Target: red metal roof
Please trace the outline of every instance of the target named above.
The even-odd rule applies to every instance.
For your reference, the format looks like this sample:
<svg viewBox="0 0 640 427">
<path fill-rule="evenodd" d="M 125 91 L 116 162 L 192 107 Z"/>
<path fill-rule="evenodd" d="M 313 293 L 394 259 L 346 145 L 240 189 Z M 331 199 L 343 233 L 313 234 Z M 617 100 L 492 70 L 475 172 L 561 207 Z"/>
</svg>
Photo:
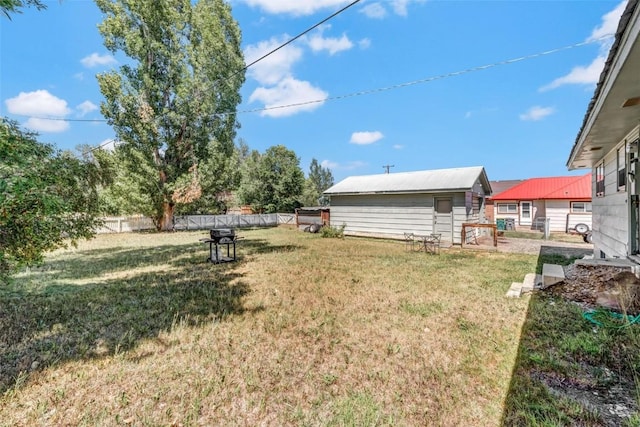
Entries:
<svg viewBox="0 0 640 427">
<path fill-rule="evenodd" d="M 591 173 L 587 174 L 582 176 L 550 177 L 528 179 L 504 191 L 491 196 L 491 200 L 530 200 L 553 199 L 569 199 L 573 200 L 592 199 L 592 184 Z"/>
</svg>

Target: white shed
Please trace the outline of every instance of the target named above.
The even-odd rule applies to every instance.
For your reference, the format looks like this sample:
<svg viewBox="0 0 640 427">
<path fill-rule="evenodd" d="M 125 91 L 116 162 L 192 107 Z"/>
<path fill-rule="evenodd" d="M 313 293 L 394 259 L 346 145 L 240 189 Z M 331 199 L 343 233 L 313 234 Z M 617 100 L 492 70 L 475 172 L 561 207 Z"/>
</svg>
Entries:
<svg viewBox="0 0 640 427">
<path fill-rule="evenodd" d="M 484 168 L 480 166 L 470 167 L 348 177 L 325 191 L 324 194 L 330 196 L 331 226 L 345 226 L 345 234 L 355 236 L 368 236 L 390 238 L 403 238 L 404 234 L 411 232 L 418 234 L 440 233 L 443 242 L 461 244 L 462 223 L 485 223 L 485 199 L 492 191 Z"/>
</svg>

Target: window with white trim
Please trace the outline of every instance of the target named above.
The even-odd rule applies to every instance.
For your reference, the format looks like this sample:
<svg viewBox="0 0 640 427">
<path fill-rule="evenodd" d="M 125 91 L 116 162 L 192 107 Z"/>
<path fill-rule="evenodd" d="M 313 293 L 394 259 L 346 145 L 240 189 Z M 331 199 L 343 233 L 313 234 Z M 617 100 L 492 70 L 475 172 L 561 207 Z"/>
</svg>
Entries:
<svg viewBox="0 0 640 427">
<path fill-rule="evenodd" d="M 518 208 L 516 203 L 498 203 L 497 206 L 497 210 L 499 214 L 517 214 L 518 212 Z"/>
<path fill-rule="evenodd" d="M 605 193 L 605 169 L 604 162 L 596 167 L 596 197 L 604 197 Z"/>
<path fill-rule="evenodd" d="M 592 212 L 592 206 L 591 202 L 571 202 L 571 206 L 570 209 L 572 213 L 588 213 Z"/>
</svg>

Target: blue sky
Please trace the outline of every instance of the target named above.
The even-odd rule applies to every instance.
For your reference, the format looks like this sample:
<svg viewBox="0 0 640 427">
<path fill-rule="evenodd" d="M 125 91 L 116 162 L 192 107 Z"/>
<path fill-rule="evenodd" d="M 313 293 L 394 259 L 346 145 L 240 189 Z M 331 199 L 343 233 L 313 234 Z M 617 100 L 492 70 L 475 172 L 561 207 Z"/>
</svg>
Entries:
<svg viewBox="0 0 640 427">
<path fill-rule="evenodd" d="M 248 69 L 238 116 L 241 126 L 237 134 L 252 148 L 262 152 L 272 145 L 284 144 L 298 155 L 305 173 L 313 157 L 330 169 L 337 181 L 351 175 L 384 173 L 383 165 L 393 165 L 392 172 L 484 165 L 490 180 L 583 174 L 586 170 L 568 172 L 565 165 L 613 38 L 602 38 L 614 32 L 625 1 L 480 1 L 363 0 L 309 34 Z M 102 98 L 94 75 L 120 65 L 128 59 L 108 53 L 96 28 L 102 17 L 92 0 L 47 1 L 47 10 L 24 9 L 24 13 L 0 18 L 0 113 L 40 133 L 39 139 L 63 149 L 73 149 L 80 144 L 101 145 L 115 136 L 98 111 Z M 247 64 L 352 2 L 340 0 L 232 0 L 233 13 L 241 28 Z"/>
</svg>

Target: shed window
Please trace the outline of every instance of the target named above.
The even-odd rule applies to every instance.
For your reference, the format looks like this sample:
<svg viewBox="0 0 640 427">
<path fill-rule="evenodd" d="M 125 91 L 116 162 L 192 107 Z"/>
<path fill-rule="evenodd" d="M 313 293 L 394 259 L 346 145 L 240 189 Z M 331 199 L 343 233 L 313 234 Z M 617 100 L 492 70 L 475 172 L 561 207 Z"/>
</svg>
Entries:
<svg viewBox="0 0 640 427">
<path fill-rule="evenodd" d="M 617 172 L 618 170 L 617 179 L 618 191 L 624 191 L 626 188 L 626 163 L 625 159 L 626 147 L 626 143 L 617 150 Z"/>
<path fill-rule="evenodd" d="M 605 193 L 605 175 L 604 162 L 601 163 L 601 164 L 596 167 L 596 196 L 599 197 L 604 197 Z"/>
<path fill-rule="evenodd" d="M 497 205 L 498 213 L 503 214 L 507 214 L 512 213 L 514 214 L 518 213 L 518 208 L 516 203 L 498 203 Z"/>
<path fill-rule="evenodd" d="M 591 202 L 571 202 L 571 212 L 574 213 L 590 213 L 592 210 L 592 206 Z"/>
</svg>

